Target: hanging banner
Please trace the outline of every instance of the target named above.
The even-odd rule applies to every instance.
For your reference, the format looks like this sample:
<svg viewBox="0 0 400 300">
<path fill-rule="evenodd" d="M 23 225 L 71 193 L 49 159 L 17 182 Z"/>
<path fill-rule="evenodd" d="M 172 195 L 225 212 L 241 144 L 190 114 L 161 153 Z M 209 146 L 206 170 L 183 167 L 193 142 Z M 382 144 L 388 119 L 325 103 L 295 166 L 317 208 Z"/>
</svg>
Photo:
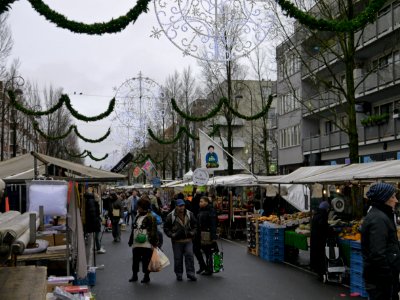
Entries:
<svg viewBox="0 0 400 300">
<path fill-rule="evenodd" d="M 222 170 L 226 169 L 227 164 L 226 159 L 221 148 L 221 144 L 205 135 L 200 129 L 199 132 L 199 139 L 201 158 L 201 168 L 211 170 Z"/>
<path fill-rule="evenodd" d="M 142 173 L 142 171 L 140 167 L 138 166 L 136 166 L 133 171 L 133 175 L 135 179 L 136 178 L 139 177 Z"/>
<path fill-rule="evenodd" d="M 143 170 L 146 175 L 146 177 L 150 179 L 150 180 L 154 177 L 152 173 L 153 173 L 153 170 L 156 174 L 156 170 L 153 164 L 149 158 L 142 167 L 141 169 Z"/>
</svg>

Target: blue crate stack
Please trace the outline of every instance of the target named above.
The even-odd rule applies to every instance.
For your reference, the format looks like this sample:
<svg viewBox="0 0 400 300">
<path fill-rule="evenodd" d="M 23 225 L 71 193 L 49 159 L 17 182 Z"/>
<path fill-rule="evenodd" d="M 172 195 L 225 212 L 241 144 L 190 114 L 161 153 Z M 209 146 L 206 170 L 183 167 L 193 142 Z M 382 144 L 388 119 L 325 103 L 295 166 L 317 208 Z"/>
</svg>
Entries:
<svg viewBox="0 0 400 300">
<path fill-rule="evenodd" d="M 363 261 L 361 249 L 361 243 L 356 241 L 351 241 L 350 244 L 351 251 L 350 256 L 350 293 L 356 293 L 354 292 L 360 293 L 361 297 L 369 297 L 365 289 L 365 285 L 364 280 L 362 275 L 363 271 Z"/>
<path fill-rule="evenodd" d="M 263 259 L 273 262 L 284 262 L 284 227 L 270 223 L 265 222 L 259 225 L 259 256 Z"/>
</svg>

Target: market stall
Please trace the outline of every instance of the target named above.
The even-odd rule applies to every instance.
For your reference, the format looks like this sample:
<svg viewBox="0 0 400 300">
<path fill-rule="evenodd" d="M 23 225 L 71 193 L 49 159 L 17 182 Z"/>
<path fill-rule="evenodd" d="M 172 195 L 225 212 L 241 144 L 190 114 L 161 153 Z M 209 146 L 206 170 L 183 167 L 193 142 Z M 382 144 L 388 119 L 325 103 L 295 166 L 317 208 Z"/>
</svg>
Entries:
<svg viewBox="0 0 400 300">
<path fill-rule="evenodd" d="M 86 251 L 81 213 L 84 208 L 79 185 L 88 184 L 95 185 L 102 182 L 113 182 L 125 180 L 126 176 L 90 167 L 37 153 L 33 152 L 0 163 L 0 178 L 6 183 L 7 208 L 21 212 L 30 211 L 37 211 L 39 207 L 43 207 L 44 217 L 40 221 L 44 225 L 36 234 L 36 242 L 29 242 L 24 252 L 8 259 L 15 265 L 33 264 L 45 265 L 49 268 L 56 266 L 52 273 L 63 275 L 75 275 L 75 279 L 86 279 L 88 273 L 86 257 Z M 50 197 L 45 198 L 42 194 L 35 198 L 45 201 L 33 207 L 34 194 L 49 190 L 49 186 L 53 186 L 57 182 L 63 185 L 65 198 L 62 206 L 63 212 L 57 212 L 48 210 L 61 199 L 53 192 Z M 4 196 L 0 210 L 5 211 L 5 206 Z M 38 253 L 31 252 L 34 247 L 40 248 Z M 43 185 L 35 190 L 31 188 L 39 185 Z M 4 214 L 0 214 L 0 224 L 2 218 Z"/>
</svg>

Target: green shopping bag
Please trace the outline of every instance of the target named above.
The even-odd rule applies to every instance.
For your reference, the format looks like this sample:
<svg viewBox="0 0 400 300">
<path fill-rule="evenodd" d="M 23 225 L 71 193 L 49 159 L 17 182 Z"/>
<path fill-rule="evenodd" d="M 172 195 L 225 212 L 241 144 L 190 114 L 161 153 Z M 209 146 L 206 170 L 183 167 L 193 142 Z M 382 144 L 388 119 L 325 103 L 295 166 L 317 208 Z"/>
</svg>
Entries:
<svg viewBox="0 0 400 300">
<path fill-rule="evenodd" d="M 213 268 L 213 273 L 217 273 L 222 271 L 224 270 L 223 263 L 223 252 L 219 251 L 217 251 L 212 254 Z"/>
</svg>

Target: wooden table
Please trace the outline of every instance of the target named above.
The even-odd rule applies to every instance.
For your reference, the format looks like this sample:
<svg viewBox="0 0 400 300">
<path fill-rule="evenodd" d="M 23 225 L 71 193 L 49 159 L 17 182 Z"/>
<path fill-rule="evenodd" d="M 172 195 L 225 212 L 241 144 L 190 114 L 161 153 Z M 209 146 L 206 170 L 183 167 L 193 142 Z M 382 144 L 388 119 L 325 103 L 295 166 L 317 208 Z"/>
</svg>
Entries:
<svg viewBox="0 0 400 300">
<path fill-rule="evenodd" d="M 8 267 L 0 268 L 0 294 L 2 300 L 42 300 L 46 299 L 47 285 L 47 267 L 25 266 L 20 266 L 18 267 Z"/>
</svg>

